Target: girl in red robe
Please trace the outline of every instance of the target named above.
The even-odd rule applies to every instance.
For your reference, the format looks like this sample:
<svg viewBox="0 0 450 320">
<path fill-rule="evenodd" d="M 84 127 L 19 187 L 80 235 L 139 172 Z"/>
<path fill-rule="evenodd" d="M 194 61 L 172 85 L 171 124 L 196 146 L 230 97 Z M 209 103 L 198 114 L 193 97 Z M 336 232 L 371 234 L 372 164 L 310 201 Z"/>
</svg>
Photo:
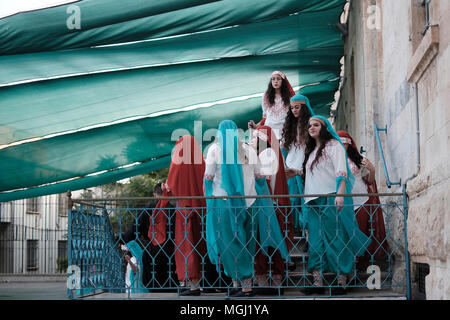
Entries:
<svg viewBox="0 0 450 320">
<path fill-rule="evenodd" d="M 355 214 L 360 230 L 368 236 L 372 240 L 364 256 L 358 258 L 358 264 L 369 261 L 373 264 L 375 260 L 379 260 L 384 259 L 389 251 L 386 236 L 385 224 L 382 211 L 379 205 L 380 201 L 379 196 L 373 196 L 369 197 L 354 197 L 355 210 Z M 375 169 L 370 161 L 359 153 L 355 141 L 348 132 L 342 130 L 337 132 L 346 149 L 349 161 L 349 167 L 355 177 L 355 184 L 352 193 L 378 193 L 377 186 L 375 179 Z M 359 179 L 361 187 L 358 188 Z"/>
<path fill-rule="evenodd" d="M 176 273 L 179 281 L 186 284 L 189 288 L 181 292 L 180 295 L 200 295 L 199 283 L 202 275 L 202 266 L 207 262 L 206 253 L 206 245 L 202 228 L 206 204 L 204 197 L 196 199 L 178 199 L 175 216 L 175 237 L 174 235 Z M 185 135 L 176 142 L 167 180 L 163 188 L 163 197 L 178 197 L 203 196 L 203 176 L 205 169 L 205 163 L 201 149 L 193 136 Z M 167 239 L 166 226 L 168 214 L 166 210 L 169 200 L 163 199 L 158 202 L 150 222 L 149 237 L 154 245 L 162 244 Z"/>
</svg>

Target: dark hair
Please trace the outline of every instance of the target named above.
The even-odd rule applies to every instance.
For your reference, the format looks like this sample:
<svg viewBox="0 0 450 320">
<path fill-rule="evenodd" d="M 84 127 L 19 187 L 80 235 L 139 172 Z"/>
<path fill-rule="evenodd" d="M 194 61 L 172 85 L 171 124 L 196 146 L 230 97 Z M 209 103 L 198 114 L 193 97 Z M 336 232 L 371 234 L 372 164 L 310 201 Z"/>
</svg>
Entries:
<svg viewBox="0 0 450 320">
<path fill-rule="evenodd" d="M 162 186 L 162 182 L 157 183 L 154 187 L 153 192 L 154 195 L 155 193 L 158 194 L 162 195 L 163 193 Z"/>
<path fill-rule="evenodd" d="M 319 134 L 320 146 L 316 154 L 316 156 L 311 165 L 311 169 L 312 171 L 314 165 L 317 165 L 318 162 L 328 141 L 329 141 L 334 138 L 324 125 L 320 121 L 321 127 Z M 313 138 L 308 134 L 307 141 L 306 139 L 305 158 L 303 164 L 303 173 L 305 176 L 306 172 L 306 165 L 311 154 L 314 150 L 316 146 L 316 142 L 314 138 Z"/>
<path fill-rule="evenodd" d="M 286 82 L 282 77 L 282 83 L 280 89 L 281 96 L 283 101 L 285 105 L 290 105 L 290 92 Z M 270 106 L 274 105 L 275 97 L 275 90 L 272 85 L 272 80 L 270 80 L 268 86 L 268 87 L 264 95 L 264 99 L 268 102 Z"/>
<path fill-rule="evenodd" d="M 347 153 L 348 157 L 349 158 L 356 164 L 358 168 L 361 168 L 363 156 L 362 158 L 361 154 L 350 144 L 349 144 L 347 149 Z"/>
<path fill-rule="evenodd" d="M 290 147 L 291 147 L 292 143 L 295 143 L 298 136 L 298 129 L 301 134 L 301 138 L 305 142 L 307 138 L 308 134 L 308 122 L 311 116 L 312 116 L 310 112 L 308 107 L 304 104 L 302 104 L 299 116 L 297 119 L 292 112 L 291 108 L 288 110 L 283 127 L 282 132 L 282 139 L 284 148 L 289 151 Z"/>
</svg>

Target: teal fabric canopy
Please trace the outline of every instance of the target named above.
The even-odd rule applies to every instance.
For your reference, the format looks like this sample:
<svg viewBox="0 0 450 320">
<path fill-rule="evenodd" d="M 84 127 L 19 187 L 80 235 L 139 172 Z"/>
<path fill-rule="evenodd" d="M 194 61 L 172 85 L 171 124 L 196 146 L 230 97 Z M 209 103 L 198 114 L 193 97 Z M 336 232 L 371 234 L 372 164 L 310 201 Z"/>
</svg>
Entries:
<svg viewBox="0 0 450 320">
<path fill-rule="evenodd" d="M 176 132 L 193 135 L 204 148 L 209 142 L 204 133 L 216 128 L 222 119 L 231 119 L 246 131 L 248 119 L 261 120 L 261 97 L 266 88 L 273 70 L 283 70 L 296 91 L 308 96 L 316 113 L 327 115 L 339 85 L 343 47 L 340 33 L 336 28 L 345 0 L 299 0 L 147 1 L 128 1 L 125 7 L 119 0 L 85 0 L 61 6 L 23 13 L 0 19 L 0 97 L 0 202 L 96 186 L 162 168 L 170 165 L 170 153 L 177 139 Z M 70 6 L 79 6 L 81 29 L 68 29 L 66 22 Z"/>
</svg>

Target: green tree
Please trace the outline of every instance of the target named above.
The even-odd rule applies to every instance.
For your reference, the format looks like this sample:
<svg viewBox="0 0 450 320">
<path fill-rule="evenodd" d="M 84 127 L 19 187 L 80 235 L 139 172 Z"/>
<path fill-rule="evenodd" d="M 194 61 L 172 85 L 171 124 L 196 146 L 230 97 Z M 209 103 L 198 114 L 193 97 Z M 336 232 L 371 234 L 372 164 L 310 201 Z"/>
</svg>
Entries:
<svg viewBox="0 0 450 320">
<path fill-rule="evenodd" d="M 81 199 L 93 199 L 93 194 L 92 190 L 86 189 L 84 189 L 82 194 L 80 196 Z"/>
<path fill-rule="evenodd" d="M 107 198 L 139 197 L 153 197 L 153 189 L 157 183 L 166 181 L 169 172 L 169 168 L 165 168 L 160 170 L 148 173 L 130 178 L 128 183 L 122 183 L 116 182 L 104 185 L 104 193 Z"/>
<path fill-rule="evenodd" d="M 110 198 L 153 197 L 153 190 L 156 184 L 166 181 L 169 170 L 169 168 L 165 168 L 160 170 L 133 177 L 129 179 L 128 183 L 123 183 L 115 182 L 104 186 L 104 193 L 106 198 Z M 131 202 L 117 201 L 113 206 L 115 209 L 110 217 L 111 224 L 115 233 L 120 230 L 125 230 L 132 225 L 136 215 L 139 211 L 133 208 L 143 208 L 149 206 L 149 200 L 144 200 L 140 201 L 136 200 Z"/>
</svg>

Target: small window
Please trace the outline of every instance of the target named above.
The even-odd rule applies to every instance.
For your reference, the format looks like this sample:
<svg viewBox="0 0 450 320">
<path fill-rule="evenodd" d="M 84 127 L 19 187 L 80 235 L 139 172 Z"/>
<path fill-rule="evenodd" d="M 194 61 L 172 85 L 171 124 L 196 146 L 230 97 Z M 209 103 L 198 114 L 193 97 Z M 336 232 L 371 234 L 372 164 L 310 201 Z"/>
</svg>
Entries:
<svg viewBox="0 0 450 320">
<path fill-rule="evenodd" d="M 432 0 L 421 0 L 420 3 L 420 5 L 424 8 L 425 20 L 425 26 L 424 26 L 422 31 L 422 35 L 425 35 L 430 26 L 430 4 Z"/>
<path fill-rule="evenodd" d="M 26 212 L 29 214 L 38 214 L 38 198 L 31 198 L 26 200 Z"/>
<path fill-rule="evenodd" d="M 411 13 L 411 34 L 410 39 L 412 42 L 413 48 L 413 52 L 417 49 L 422 39 L 425 35 L 429 29 L 432 23 L 432 17 L 431 13 L 432 7 L 432 0 L 412 0 Z"/>
<path fill-rule="evenodd" d="M 58 197 L 58 215 L 64 217 L 68 216 L 67 215 L 68 205 L 67 197 L 65 193 L 63 194 L 59 194 Z"/>
<path fill-rule="evenodd" d="M 68 257 L 68 253 L 67 242 L 66 240 L 62 240 L 58 241 L 58 258 L 63 259 Z"/>
<path fill-rule="evenodd" d="M 430 268 L 428 264 L 427 264 L 420 263 L 416 264 L 416 280 L 418 284 L 417 296 L 416 299 L 419 300 L 426 300 L 426 292 L 425 277 L 429 274 L 430 270 Z"/>
<path fill-rule="evenodd" d="M 30 271 L 34 271 L 38 270 L 38 240 L 27 240 L 27 270 Z"/>
</svg>

